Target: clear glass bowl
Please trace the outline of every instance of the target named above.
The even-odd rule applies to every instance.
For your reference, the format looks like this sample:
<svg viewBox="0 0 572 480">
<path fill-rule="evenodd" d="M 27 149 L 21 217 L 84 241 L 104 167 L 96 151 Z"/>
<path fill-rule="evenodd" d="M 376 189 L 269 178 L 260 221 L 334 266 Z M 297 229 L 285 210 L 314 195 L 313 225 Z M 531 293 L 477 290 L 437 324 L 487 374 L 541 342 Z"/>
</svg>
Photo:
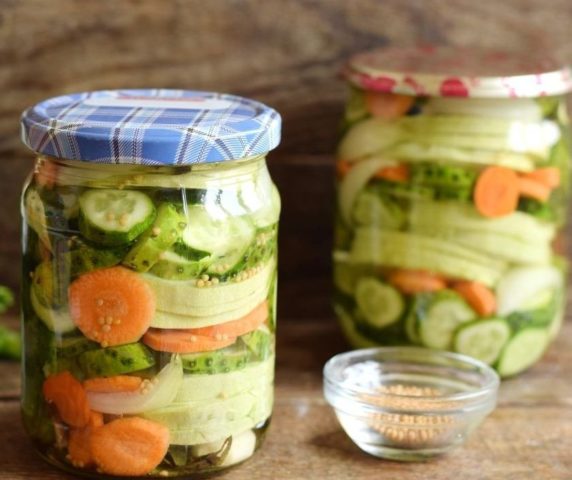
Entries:
<svg viewBox="0 0 572 480">
<path fill-rule="evenodd" d="M 400 461 L 417 461 L 444 453 L 463 443 L 468 436 L 496 406 L 499 378 L 494 370 L 482 362 L 464 355 L 413 347 L 383 347 L 357 350 L 336 355 L 327 362 L 324 368 L 324 393 L 327 401 L 334 409 L 337 417 L 349 437 L 363 450 L 375 456 Z"/>
</svg>

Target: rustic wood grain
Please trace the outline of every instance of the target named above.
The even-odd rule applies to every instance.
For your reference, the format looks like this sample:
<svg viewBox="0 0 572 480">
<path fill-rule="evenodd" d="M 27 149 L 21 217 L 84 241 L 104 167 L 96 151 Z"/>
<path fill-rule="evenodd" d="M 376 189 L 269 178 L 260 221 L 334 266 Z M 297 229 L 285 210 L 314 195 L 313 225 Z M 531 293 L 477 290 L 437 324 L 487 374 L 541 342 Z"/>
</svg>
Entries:
<svg viewBox="0 0 572 480">
<path fill-rule="evenodd" d="M 569 28 L 572 18 L 572 1 L 504 0 L 407 0 L 208 0 L 97 0 L 0 0 L 0 192 L 3 201 L 0 210 L 0 283 L 19 284 L 19 225 L 18 198 L 20 187 L 31 166 L 31 156 L 19 142 L 18 123 L 21 110 L 51 95 L 91 89 L 159 86 L 221 90 L 251 96 L 275 106 L 284 115 L 284 138 L 278 154 L 272 157 L 273 172 L 282 191 L 285 208 L 281 235 L 283 272 L 281 298 L 288 317 L 303 318 L 325 312 L 323 303 L 307 299 L 298 303 L 302 281 L 324 297 L 327 292 L 329 233 L 331 226 L 331 172 L 327 162 L 309 160 L 315 154 L 326 160 L 335 147 L 337 126 L 343 103 L 344 85 L 335 77 L 340 65 L 352 53 L 375 46 L 426 43 L 554 50 L 565 61 L 572 62 L 572 44 L 569 40 Z M 291 163 L 292 155 L 309 161 L 294 167 Z"/>
<path fill-rule="evenodd" d="M 234 480 L 269 479 L 276 480 L 313 479 L 345 480 L 350 477 L 365 480 L 457 480 L 461 475 L 464 480 L 569 480 L 572 476 L 572 354 L 572 321 L 566 323 L 560 336 L 541 362 L 525 374 L 502 384 L 498 407 L 473 435 L 464 446 L 445 456 L 423 463 L 408 464 L 378 460 L 360 451 L 342 431 L 321 393 L 321 371 L 323 364 L 330 356 L 347 349 L 333 320 L 328 323 L 311 320 L 292 322 L 285 320 L 279 330 L 278 358 L 274 415 L 266 442 L 263 447 L 250 461 L 226 474 L 223 479 Z M 75 478 L 59 472 L 34 455 L 20 424 L 17 401 L 13 398 L 14 388 L 4 383 L 0 385 L 0 472 L 0 480 L 41 480 Z M 14 385 L 17 381 L 17 364 L 1 364 L 0 375 Z"/>
</svg>

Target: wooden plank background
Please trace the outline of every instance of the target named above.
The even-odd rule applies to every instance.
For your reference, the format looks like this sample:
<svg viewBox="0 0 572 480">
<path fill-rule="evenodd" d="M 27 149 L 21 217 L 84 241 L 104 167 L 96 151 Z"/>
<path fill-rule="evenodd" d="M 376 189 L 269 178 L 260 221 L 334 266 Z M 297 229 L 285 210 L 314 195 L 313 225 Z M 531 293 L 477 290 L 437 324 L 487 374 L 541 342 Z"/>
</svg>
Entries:
<svg viewBox="0 0 572 480">
<path fill-rule="evenodd" d="M 570 27 L 572 23 L 572 0 L 561 0 L 347 0 L 0 0 L 0 222 L 0 282 L 17 286 L 19 279 L 19 223 L 18 198 L 22 182 L 31 167 L 31 156 L 19 142 L 18 121 L 21 110 L 49 96 L 90 89 L 138 87 L 194 88 L 231 92 L 257 98 L 277 108 L 284 116 L 283 144 L 271 158 L 271 170 L 283 196 L 284 210 L 281 233 L 280 314 L 289 318 L 327 317 L 328 313 L 329 258 L 333 192 L 331 151 L 335 148 L 337 124 L 343 107 L 344 87 L 335 75 L 342 62 L 352 53 L 375 46 L 425 43 L 551 50 L 564 61 L 572 62 Z"/>
</svg>

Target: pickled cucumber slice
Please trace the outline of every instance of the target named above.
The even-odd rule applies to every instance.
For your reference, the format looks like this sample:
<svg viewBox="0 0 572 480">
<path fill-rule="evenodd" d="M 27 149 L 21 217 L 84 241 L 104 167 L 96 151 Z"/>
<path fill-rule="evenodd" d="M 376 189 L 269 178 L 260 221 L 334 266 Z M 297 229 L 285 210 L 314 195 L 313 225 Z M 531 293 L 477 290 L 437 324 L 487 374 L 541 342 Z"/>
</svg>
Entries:
<svg viewBox="0 0 572 480">
<path fill-rule="evenodd" d="M 206 374 L 227 373 L 245 368 L 252 355 L 250 351 L 243 345 L 234 345 L 217 351 L 200 353 L 186 354 L 181 356 L 185 373 L 192 374 Z"/>
<path fill-rule="evenodd" d="M 497 371 L 501 377 L 508 377 L 521 372 L 529 367 L 541 358 L 548 344 L 549 338 L 546 329 L 535 328 L 531 328 L 520 331 L 511 339 L 503 350 L 497 367 Z"/>
<path fill-rule="evenodd" d="M 366 277 L 359 280 L 355 293 L 356 302 L 367 323 L 376 328 L 383 328 L 396 322 L 400 317 L 404 310 L 404 303 L 401 294 L 393 287 L 380 281 L 373 277 Z"/>
<path fill-rule="evenodd" d="M 450 348 L 452 343 L 455 330 L 463 324 L 475 319 L 476 314 L 459 295 L 452 291 L 444 290 L 437 293 L 432 300 L 424 316 L 420 318 L 419 325 L 419 334 L 422 344 L 428 347 L 432 348 L 445 350 Z"/>
<path fill-rule="evenodd" d="M 80 208 L 80 219 L 79 224 L 81 233 L 90 240 L 102 245 L 120 245 L 131 242 L 151 226 L 155 218 L 155 208 L 150 198 L 142 192 L 126 190 L 98 189 L 84 191 L 79 200 Z"/>
<path fill-rule="evenodd" d="M 150 350 L 142 344 L 138 343 L 134 343 L 120 346 L 87 351 L 78 356 L 77 360 L 82 370 L 87 378 L 105 376 L 111 376 L 129 373 L 149 368 L 155 364 L 155 360 Z"/>
<path fill-rule="evenodd" d="M 72 337 L 64 337 L 56 341 L 56 346 L 57 350 L 56 353 L 57 357 L 67 359 L 72 358 L 87 351 L 99 349 L 100 348 L 99 343 L 93 342 L 82 336 L 74 336 Z"/>
<path fill-rule="evenodd" d="M 134 246 L 129 252 L 123 261 L 123 264 L 137 271 L 142 272 L 148 271 L 151 267 L 157 263 L 165 251 L 169 249 L 176 242 L 180 235 L 187 225 L 184 217 L 179 213 L 174 205 L 166 203 L 162 203 L 158 208 L 156 218 L 151 228 L 141 235 Z"/>
<path fill-rule="evenodd" d="M 495 318 L 480 320 L 462 326 L 456 334 L 454 341 L 454 349 L 455 351 L 478 359 L 489 365 L 495 364 L 503 348 L 511 336 L 511 330 L 506 321 Z"/>
<path fill-rule="evenodd" d="M 86 272 L 101 268 L 106 268 L 114 266 L 121 262 L 125 251 L 124 249 L 96 249 L 83 244 L 78 247 L 64 254 L 64 263 L 69 264 L 70 274 L 71 277 L 76 277 Z"/>
<path fill-rule="evenodd" d="M 149 272 L 158 277 L 169 280 L 186 280 L 198 277 L 206 268 L 208 263 L 203 260 L 193 261 L 185 258 L 172 251 L 162 252 L 159 260 L 153 265 Z"/>
</svg>

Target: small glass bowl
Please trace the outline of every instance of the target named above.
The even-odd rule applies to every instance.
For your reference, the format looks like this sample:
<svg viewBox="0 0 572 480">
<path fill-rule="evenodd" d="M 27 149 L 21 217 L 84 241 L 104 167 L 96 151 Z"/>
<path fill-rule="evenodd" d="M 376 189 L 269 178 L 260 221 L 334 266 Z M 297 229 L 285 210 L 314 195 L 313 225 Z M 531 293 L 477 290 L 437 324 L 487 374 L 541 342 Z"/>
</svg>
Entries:
<svg viewBox="0 0 572 480">
<path fill-rule="evenodd" d="M 418 461 L 442 454 L 463 443 L 468 436 L 496 406 L 499 378 L 495 371 L 482 362 L 464 355 L 415 347 L 389 347 L 356 350 L 334 356 L 324 366 L 324 392 L 326 400 L 333 407 L 342 427 L 353 441 L 363 450 L 375 456 L 400 461 Z"/>
</svg>

